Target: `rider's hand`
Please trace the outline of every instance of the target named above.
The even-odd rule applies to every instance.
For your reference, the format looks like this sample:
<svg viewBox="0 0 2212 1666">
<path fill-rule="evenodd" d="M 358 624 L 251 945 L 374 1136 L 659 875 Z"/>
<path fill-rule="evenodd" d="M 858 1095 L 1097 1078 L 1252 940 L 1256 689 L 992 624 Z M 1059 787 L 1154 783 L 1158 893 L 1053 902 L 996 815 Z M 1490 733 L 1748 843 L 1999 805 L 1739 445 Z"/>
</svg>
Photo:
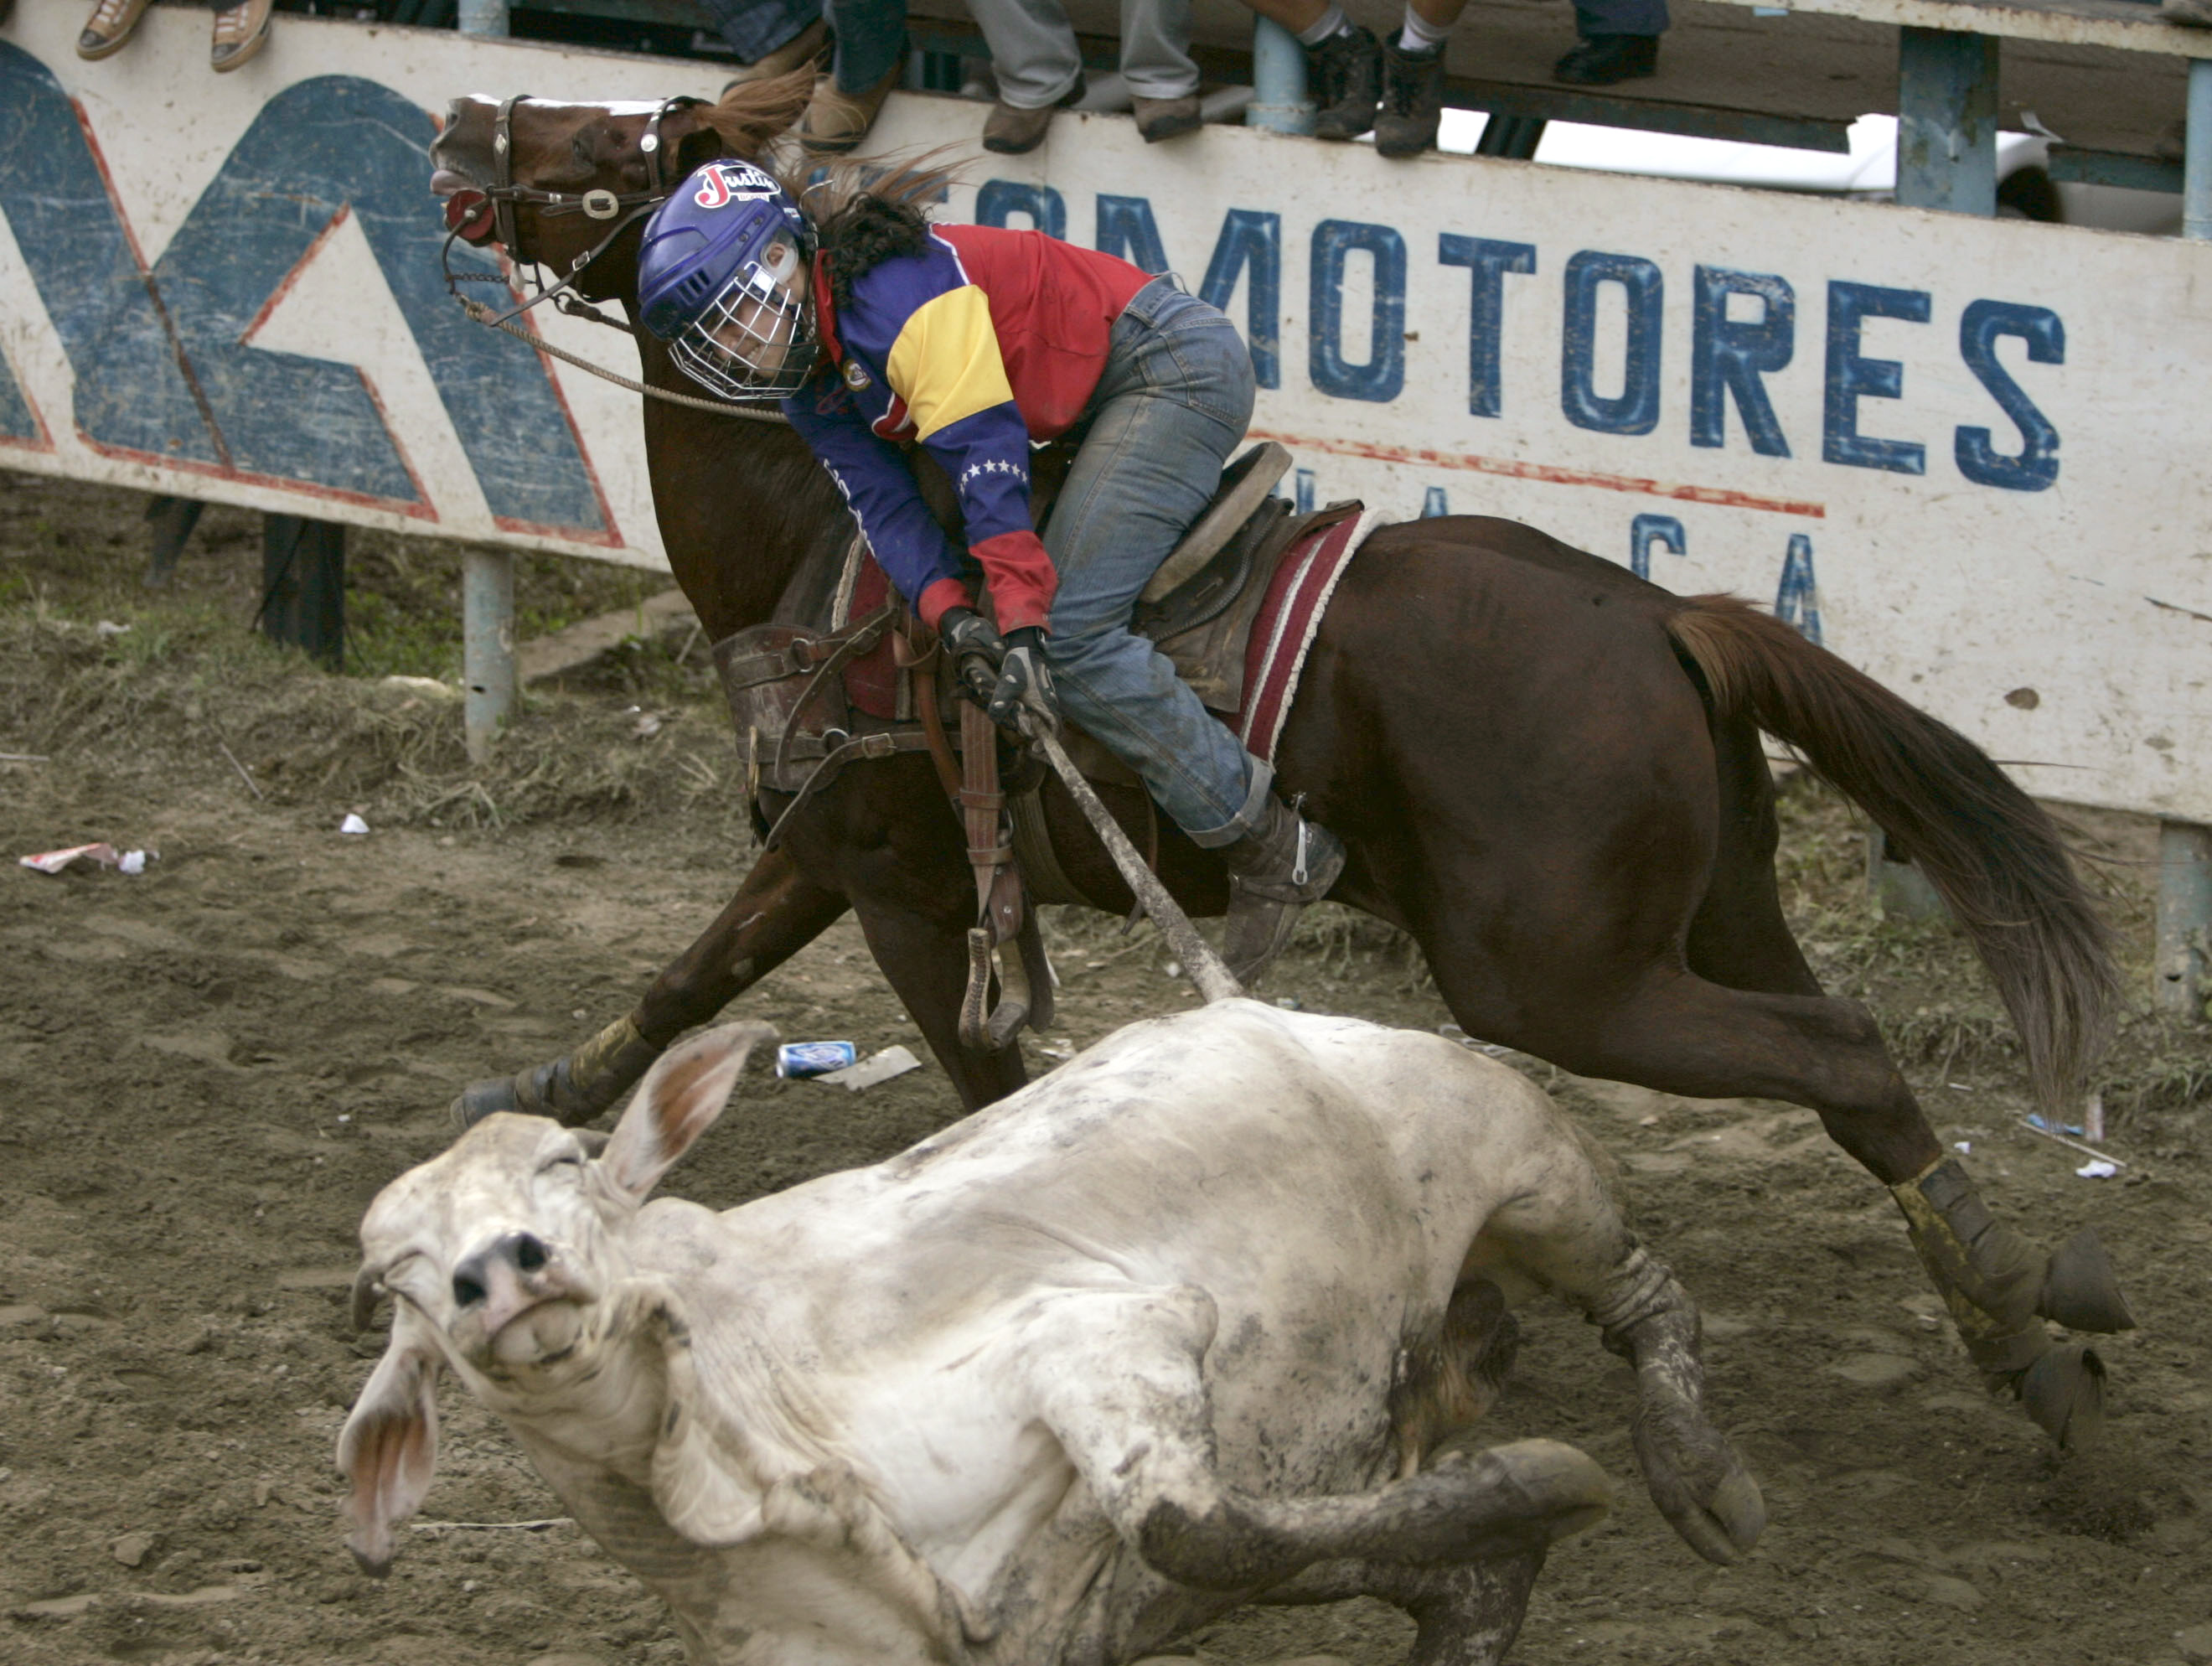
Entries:
<svg viewBox="0 0 2212 1666">
<path fill-rule="evenodd" d="M 1000 679 L 998 671 L 1007 653 L 1007 644 L 992 623 L 970 607 L 955 606 L 945 609 L 938 623 L 938 632 L 951 657 L 959 681 L 978 705 L 989 706 Z"/>
<path fill-rule="evenodd" d="M 1007 632 L 996 686 L 987 706 L 989 717 L 1000 727 L 1020 731 L 1023 714 L 1032 715 L 1048 732 L 1056 731 L 1058 723 L 1057 697 L 1044 649 L 1044 632 L 1037 627 L 1025 627 Z"/>
</svg>

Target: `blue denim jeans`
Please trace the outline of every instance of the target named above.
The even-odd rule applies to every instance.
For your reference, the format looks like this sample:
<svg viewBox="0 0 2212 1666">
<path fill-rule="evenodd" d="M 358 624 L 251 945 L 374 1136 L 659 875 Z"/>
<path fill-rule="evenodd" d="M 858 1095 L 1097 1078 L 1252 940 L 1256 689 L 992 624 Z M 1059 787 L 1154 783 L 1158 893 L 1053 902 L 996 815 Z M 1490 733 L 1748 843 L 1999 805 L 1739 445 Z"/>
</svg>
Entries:
<svg viewBox="0 0 2212 1666">
<path fill-rule="evenodd" d="M 836 38 L 832 70 L 838 89 L 849 94 L 870 90 L 904 58 L 906 49 L 906 0 L 822 0 L 822 10 Z"/>
<path fill-rule="evenodd" d="M 1066 714 L 1139 774 L 1162 809 L 1201 846 L 1224 846 L 1257 829 L 1273 775 L 1211 714 L 1152 642 L 1127 627 L 1138 596 L 1218 489 L 1224 459 L 1243 438 L 1253 409 L 1255 380 L 1247 348 L 1225 315 L 1161 277 L 1139 290 L 1114 326 L 1105 369 L 1092 399 L 1093 419 L 1042 537 L 1058 574 L 1047 650 Z"/>
<path fill-rule="evenodd" d="M 822 15 L 819 0 L 705 0 L 705 8 L 714 18 L 717 29 L 736 51 L 741 61 L 750 65 L 787 44 Z"/>
</svg>

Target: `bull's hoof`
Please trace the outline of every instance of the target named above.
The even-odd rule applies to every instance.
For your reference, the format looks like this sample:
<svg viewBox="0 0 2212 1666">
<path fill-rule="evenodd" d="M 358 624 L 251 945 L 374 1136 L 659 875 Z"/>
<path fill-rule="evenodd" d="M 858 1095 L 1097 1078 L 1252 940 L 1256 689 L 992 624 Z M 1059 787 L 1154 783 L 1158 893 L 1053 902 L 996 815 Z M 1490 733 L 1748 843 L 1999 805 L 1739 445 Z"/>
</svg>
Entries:
<svg viewBox="0 0 2212 1666">
<path fill-rule="evenodd" d="M 448 1109 L 456 1132 L 465 1132 L 490 1115 L 499 1112 L 519 1112 L 521 1108 L 514 1077 L 471 1083 L 457 1096 Z"/>
<path fill-rule="evenodd" d="M 2085 1227 L 2051 1256 L 2036 1307 L 2037 1314 L 2071 1330 L 2107 1334 L 2133 1329 L 2137 1323 L 2118 1286 L 2115 1272 L 2094 1229 Z"/>
<path fill-rule="evenodd" d="M 2100 1427 L 2106 1370 L 2097 1353 L 2086 1345 L 2076 1343 L 2050 1348 L 2020 1376 L 2017 1390 L 2030 1417 L 2063 1448 L 2079 1447 L 2092 1440 Z"/>
</svg>

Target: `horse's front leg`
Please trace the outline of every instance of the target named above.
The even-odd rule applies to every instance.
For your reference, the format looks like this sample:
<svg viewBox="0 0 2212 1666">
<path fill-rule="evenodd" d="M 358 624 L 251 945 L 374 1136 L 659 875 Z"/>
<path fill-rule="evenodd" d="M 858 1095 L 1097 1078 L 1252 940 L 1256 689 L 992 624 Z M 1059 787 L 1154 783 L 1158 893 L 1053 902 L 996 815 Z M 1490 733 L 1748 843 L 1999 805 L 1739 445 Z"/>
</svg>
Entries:
<svg viewBox="0 0 2212 1666">
<path fill-rule="evenodd" d="M 586 1122 L 606 1110 L 641 1079 L 662 1050 L 689 1029 L 709 1021 L 736 997 L 823 932 L 851 905 L 844 896 L 807 878 L 787 852 L 779 848 L 761 856 L 729 904 L 700 937 L 657 976 L 634 1011 L 566 1055 L 508 1078 L 471 1084 L 454 1102 L 452 1113 L 464 1128 L 497 1110 L 549 1116 L 571 1126 Z"/>
</svg>

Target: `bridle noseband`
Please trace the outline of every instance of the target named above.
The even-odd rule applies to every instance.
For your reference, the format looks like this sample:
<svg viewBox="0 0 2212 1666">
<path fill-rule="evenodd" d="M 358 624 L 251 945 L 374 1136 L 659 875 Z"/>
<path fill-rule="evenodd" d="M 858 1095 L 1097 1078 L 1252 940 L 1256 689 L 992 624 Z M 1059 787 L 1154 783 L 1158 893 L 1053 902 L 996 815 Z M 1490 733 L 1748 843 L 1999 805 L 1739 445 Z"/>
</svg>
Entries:
<svg viewBox="0 0 2212 1666">
<path fill-rule="evenodd" d="M 494 180 L 489 189 L 456 194 L 447 210 L 449 231 L 441 250 L 441 267 L 448 289 L 479 322 L 503 325 L 548 299 L 562 312 L 628 331 L 630 327 L 612 319 L 572 292 L 575 283 L 627 228 L 673 194 L 664 165 L 667 149 L 661 123 L 672 112 L 704 103 L 700 99 L 681 95 L 664 100 L 653 112 L 638 143 L 646 160 L 648 190 L 622 194 L 599 187 L 579 193 L 562 193 L 514 183 L 512 112 L 531 95 L 516 94 L 498 106 L 492 143 Z M 580 212 L 592 220 L 615 222 L 597 244 L 572 262 L 568 272 L 549 289 L 539 274 L 540 263 L 521 247 L 515 210 L 520 204 L 532 206 L 543 216 Z M 469 281 L 505 283 L 502 274 L 455 272 L 451 264 L 452 246 L 457 240 L 477 242 L 486 212 L 491 214 L 491 239 L 505 249 L 516 265 L 530 267 L 535 296 L 495 319 L 489 307 L 462 296 L 458 285 Z"/>
</svg>

